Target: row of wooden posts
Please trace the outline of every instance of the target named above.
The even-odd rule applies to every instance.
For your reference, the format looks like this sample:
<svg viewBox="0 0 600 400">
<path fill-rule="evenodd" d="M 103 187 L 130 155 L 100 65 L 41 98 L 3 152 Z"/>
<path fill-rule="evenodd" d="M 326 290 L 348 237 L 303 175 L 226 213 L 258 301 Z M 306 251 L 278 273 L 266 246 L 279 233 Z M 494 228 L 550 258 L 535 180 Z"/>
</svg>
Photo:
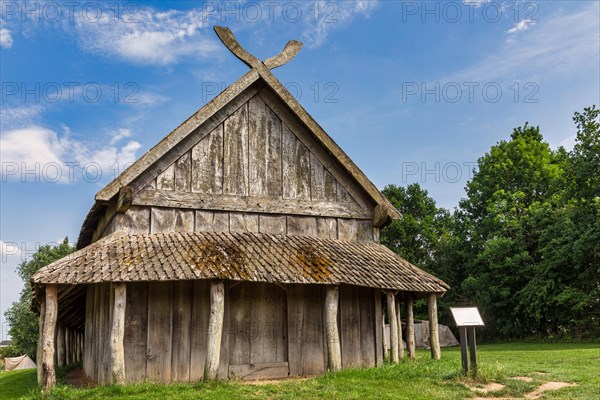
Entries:
<svg viewBox="0 0 600 400">
<path fill-rule="evenodd" d="M 41 299 L 40 316 L 40 339 L 38 343 L 38 382 L 46 389 L 56 385 L 56 374 L 55 365 L 62 366 L 82 361 L 84 333 L 65 328 L 57 321 L 58 311 L 58 285 L 46 285 L 45 290 L 45 297 Z M 225 290 L 224 281 L 212 281 L 210 287 L 210 310 L 204 378 L 208 380 L 216 380 L 219 363 L 224 314 Z M 111 370 L 113 384 L 125 384 L 124 330 L 125 331 L 126 283 L 113 283 L 114 297 L 114 305 L 110 339 Z M 337 320 L 339 305 L 339 286 L 330 285 L 326 288 L 324 315 L 326 327 L 325 331 L 327 347 L 327 368 L 332 371 L 341 371 L 342 360 L 338 324 Z M 400 307 L 400 302 L 396 300 L 397 291 L 386 291 L 388 315 L 390 324 L 391 361 L 396 364 L 404 355 Z M 430 328 L 430 340 L 432 359 L 439 359 L 441 354 L 440 350 L 437 314 L 436 293 L 431 293 L 428 298 L 428 308 Z M 412 297 L 405 297 L 407 353 L 410 358 L 415 358 L 415 345 Z"/>
</svg>

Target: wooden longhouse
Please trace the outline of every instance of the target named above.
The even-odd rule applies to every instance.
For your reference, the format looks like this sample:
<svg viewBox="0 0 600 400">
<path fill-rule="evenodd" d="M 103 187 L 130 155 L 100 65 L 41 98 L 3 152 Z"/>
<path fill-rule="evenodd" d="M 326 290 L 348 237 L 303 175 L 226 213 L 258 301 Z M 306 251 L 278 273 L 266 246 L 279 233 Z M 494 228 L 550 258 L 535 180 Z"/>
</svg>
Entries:
<svg viewBox="0 0 600 400">
<path fill-rule="evenodd" d="M 55 384 L 55 365 L 82 361 L 85 374 L 99 384 L 151 381 L 182 382 L 234 377 L 252 379 L 313 375 L 348 367 L 381 365 L 383 361 L 384 303 L 391 326 L 392 362 L 403 356 L 400 316 L 401 302 L 405 305 L 407 351 L 414 357 L 413 299 L 428 298 L 432 357 L 439 358 L 436 298 L 447 290 L 447 284 L 416 267 L 378 243 L 380 228 L 402 216 L 272 74 L 270 70 L 288 62 L 301 48 L 300 42 L 290 41 L 280 55 L 261 61 L 244 50 L 227 28 L 214 27 L 220 39 L 251 70 L 188 119 L 96 195 L 95 202 L 83 224 L 76 253 L 48 265 L 32 277 L 40 317 L 39 378 L 45 388 Z"/>
</svg>

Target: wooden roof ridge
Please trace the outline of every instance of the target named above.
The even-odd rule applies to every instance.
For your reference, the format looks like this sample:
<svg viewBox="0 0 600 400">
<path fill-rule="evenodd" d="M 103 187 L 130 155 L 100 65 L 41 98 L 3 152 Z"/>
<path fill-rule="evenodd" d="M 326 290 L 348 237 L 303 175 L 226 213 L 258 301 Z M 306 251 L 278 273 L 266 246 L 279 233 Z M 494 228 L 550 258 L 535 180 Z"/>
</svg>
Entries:
<svg viewBox="0 0 600 400">
<path fill-rule="evenodd" d="M 208 279 L 277 283 L 322 284 L 345 284 L 418 293 L 445 293 L 449 287 L 445 282 L 415 266 L 383 245 L 373 242 L 358 242 L 298 235 L 277 235 L 248 232 L 180 232 L 133 234 L 117 231 L 82 249 L 42 268 L 32 276 L 31 281 L 34 287 L 41 284 L 55 284 L 78 285 L 105 282 L 168 281 Z"/>
<path fill-rule="evenodd" d="M 319 142 L 346 170 L 367 193 L 380 208 L 379 212 L 381 216 L 392 220 L 401 218 L 401 214 L 383 195 L 362 171 L 300 104 L 278 79 L 273 74 L 270 70 L 284 64 L 296 55 L 302 46 L 300 42 L 290 40 L 281 53 L 262 62 L 245 50 L 237 41 L 231 31 L 227 28 L 215 26 L 215 31 L 221 40 L 232 52 L 237 57 L 252 68 L 237 81 L 228 87 L 181 124 L 96 194 L 95 198 L 96 202 L 108 202 L 118 194 L 121 187 L 127 186 L 161 158 L 174 146 L 185 138 L 255 82 L 261 79 L 270 87 L 291 111 L 300 120 Z"/>
</svg>

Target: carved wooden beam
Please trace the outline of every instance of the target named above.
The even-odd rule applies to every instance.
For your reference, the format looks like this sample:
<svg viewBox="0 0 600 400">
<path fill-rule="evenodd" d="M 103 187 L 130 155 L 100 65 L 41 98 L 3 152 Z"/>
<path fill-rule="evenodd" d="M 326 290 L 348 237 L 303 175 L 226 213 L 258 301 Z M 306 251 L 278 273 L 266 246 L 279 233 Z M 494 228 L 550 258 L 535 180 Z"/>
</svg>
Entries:
<svg viewBox="0 0 600 400">
<path fill-rule="evenodd" d="M 289 41 L 281 52 L 276 56 L 269 58 L 262 62 L 242 47 L 235 37 L 233 33 L 229 28 L 220 26 L 214 26 L 214 30 L 222 42 L 234 55 L 251 68 L 259 70 L 264 66 L 269 69 L 273 69 L 285 64 L 295 57 L 301 49 L 303 45 L 302 43 L 294 40 Z"/>
</svg>

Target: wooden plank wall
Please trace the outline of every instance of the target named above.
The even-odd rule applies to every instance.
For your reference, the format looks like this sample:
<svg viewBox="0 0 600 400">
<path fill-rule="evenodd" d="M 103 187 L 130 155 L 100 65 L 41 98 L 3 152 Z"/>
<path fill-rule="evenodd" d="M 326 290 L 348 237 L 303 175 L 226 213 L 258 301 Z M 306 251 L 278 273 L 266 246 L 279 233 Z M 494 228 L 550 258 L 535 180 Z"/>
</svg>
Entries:
<svg viewBox="0 0 600 400">
<path fill-rule="evenodd" d="M 274 296 L 272 285 L 245 283 L 235 285 L 232 291 L 226 286 L 226 303 L 219 378 L 227 379 L 232 367 L 241 366 L 235 372 L 249 374 L 256 373 L 248 366 L 264 364 L 272 367 L 269 373 L 284 373 L 288 362 L 290 376 L 308 376 L 322 374 L 326 368 L 326 348 L 323 321 L 323 288 L 319 285 L 286 285 L 284 290 L 278 287 Z M 202 379 L 205 359 L 209 312 L 209 281 L 183 281 L 179 282 L 128 283 L 125 334 L 125 359 L 126 381 L 130 383 L 147 381 L 162 382 L 196 382 Z M 382 315 L 377 308 L 375 289 L 341 285 L 339 323 L 343 367 L 374 366 L 382 360 L 382 349 L 378 348 L 378 329 L 382 329 L 382 322 L 376 319 Z M 83 363 L 85 374 L 101 385 L 110 382 L 110 360 L 107 356 L 111 321 L 112 298 L 109 283 L 87 286 L 84 358 Z"/>
<path fill-rule="evenodd" d="M 122 229 L 134 234 L 169 232 L 177 231 L 182 232 L 254 232 L 272 234 L 307 235 L 325 238 L 355 241 L 374 241 L 373 230 L 370 220 L 273 214 L 196 210 L 150 207 L 133 206 L 126 213 L 118 215 L 109 227 L 106 234 Z"/>
<path fill-rule="evenodd" d="M 159 176 L 150 176 L 151 170 L 138 179 L 144 180 L 144 192 L 156 190 L 155 198 L 163 198 L 160 193 L 186 194 L 183 198 L 173 197 L 170 204 L 157 204 L 146 192 L 144 201 L 122 214 L 117 214 L 107 226 L 104 236 L 122 228 L 132 233 L 183 231 L 247 231 L 280 234 L 299 234 L 346 240 L 370 241 L 378 240 L 378 232 L 374 232 L 370 218 L 373 206 L 368 197 L 331 156 L 319 146 L 307 131 L 292 118 L 282 105 L 277 103 L 268 93 L 259 92 L 228 116 L 222 116 L 222 122 L 169 165 L 165 165 Z M 192 202 L 194 194 L 205 196 L 227 196 L 231 201 L 230 205 L 224 204 L 220 210 Z M 308 217 L 292 205 L 299 201 L 318 214 Z M 241 201 L 249 208 L 243 212 L 238 208 Z M 259 208 L 252 202 L 252 198 L 261 199 Z"/>
</svg>

